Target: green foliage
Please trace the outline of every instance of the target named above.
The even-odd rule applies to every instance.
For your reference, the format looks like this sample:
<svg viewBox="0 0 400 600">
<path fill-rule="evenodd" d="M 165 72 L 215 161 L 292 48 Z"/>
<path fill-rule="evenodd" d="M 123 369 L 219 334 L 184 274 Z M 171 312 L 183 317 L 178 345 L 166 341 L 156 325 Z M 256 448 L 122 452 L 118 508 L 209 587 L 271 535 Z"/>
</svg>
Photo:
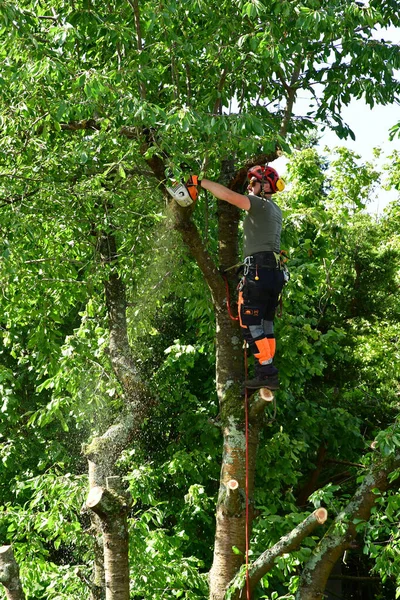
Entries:
<svg viewBox="0 0 400 600">
<path fill-rule="evenodd" d="M 205 2 L 140 2 L 140 35 L 131 2 L 12 2 L 0 2 L 0 90 L 0 201 L 1 355 L 0 476 L 2 540 L 14 544 L 28 598 L 82 598 L 88 593 L 83 580 L 90 577 L 90 541 L 83 535 L 80 512 L 84 480 L 80 446 L 89 436 L 104 432 L 122 407 L 122 390 L 109 363 L 104 281 L 117 270 L 127 290 L 129 335 L 139 373 L 158 397 L 151 418 L 144 426 L 142 447 L 128 448 L 118 465 L 129 483 L 135 506 L 130 516 L 132 589 L 138 598 L 205 598 L 214 529 L 213 505 L 218 492 L 220 435 L 211 419 L 216 417 L 214 318 L 210 295 L 197 266 L 187 256 L 178 237 L 171 231 L 158 184 L 145 161 L 161 157 L 177 179 L 191 170 L 219 178 L 221 159 L 234 156 L 239 166 L 255 155 L 274 152 L 277 144 L 288 153 L 314 132 L 318 119 L 344 136 L 353 134 L 340 115 L 352 97 L 364 97 L 369 104 L 392 102 L 399 92 L 394 73 L 399 67 L 398 47 L 372 38 L 374 29 L 400 23 L 396 2 L 374 2 L 368 7 L 336 0 Z M 285 291 L 285 312 L 277 323 L 278 357 L 282 383 L 276 414 L 262 435 L 255 499 L 262 513 L 254 528 L 253 553 L 259 552 L 289 530 L 306 513 L 295 503 L 316 465 L 318 448 L 325 445 L 330 456 L 357 462 L 376 434 L 382 453 L 391 453 L 398 443 L 388 425 L 398 409 L 398 306 L 399 206 L 394 204 L 379 224 L 360 214 L 380 176 L 372 165 L 359 165 L 354 154 L 340 148 L 329 162 L 309 148 L 292 156 L 289 171 L 293 187 L 280 197 L 286 221 L 284 247 L 289 250 L 291 281 Z M 261 587 L 273 597 L 296 589 L 298 572 L 316 541 L 311 537 L 295 555 L 282 557 Z M 352 481 L 341 481 L 338 465 L 325 463 L 318 500 L 331 508 L 341 507 L 355 487 Z M 215 200 L 200 198 L 194 219 L 212 256 L 218 253 Z M 311 104 L 307 116 L 289 120 L 285 136 L 280 127 L 292 93 L 313 92 L 319 84 L 320 101 Z M 106 264 L 100 250 L 102 233 L 116 236 L 118 264 Z M 395 533 L 387 555 L 368 550 L 380 571 L 394 569 Z M 398 189 L 399 164 L 396 154 L 389 169 L 389 184 Z M 388 496 L 386 507 L 396 514 L 395 501 Z"/>
<path fill-rule="evenodd" d="M 397 358 L 398 304 L 394 290 L 398 271 L 398 213 L 395 203 L 381 222 L 373 222 L 354 202 L 336 200 L 334 165 L 310 149 L 294 154 L 290 169 L 293 187 L 279 197 L 286 215 L 285 244 L 288 251 L 291 280 L 284 293 L 284 314 L 276 322 L 278 342 L 277 360 L 283 383 L 275 415 L 263 431 L 257 467 L 256 508 L 261 512 L 253 527 L 251 555 L 255 557 L 299 523 L 306 514 L 297 504 L 317 463 L 318 450 L 324 445 L 328 457 L 339 461 L 325 462 L 317 485 L 306 505 L 326 505 L 332 518 L 340 512 L 354 491 L 354 479 L 342 478 L 340 460 L 369 463 L 369 454 L 362 458 L 374 436 L 382 454 L 397 450 L 396 428 L 387 428 L 397 411 L 398 362 Z M 206 573 L 211 563 L 215 500 L 218 492 L 219 432 L 210 420 L 218 411 L 213 379 L 215 366 L 213 317 L 209 295 L 197 267 L 186 257 L 178 239 L 169 232 L 165 218 L 153 212 L 152 218 L 131 221 L 131 232 L 120 244 L 125 249 L 136 243 L 134 281 L 128 254 L 121 254 L 121 273 L 128 285 L 130 339 L 142 377 L 149 380 L 159 399 L 147 424 L 141 448 L 127 449 L 118 465 L 129 484 L 134 503 L 131 518 L 131 575 L 138 598 L 145 595 L 157 600 L 163 597 L 204 598 L 207 592 Z M 82 468 L 78 447 L 90 432 L 103 431 L 121 404 L 119 384 L 109 369 L 105 350 L 108 336 L 100 283 L 105 267 L 92 261 L 78 276 L 91 278 L 90 294 L 83 303 L 79 285 L 69 290 L 69 304 L 56 303 L 59 326 L 48 329 L 52 347 L 32 337 L 33 326 L 42 327 L 39 308 L 43 297 L 42 286 L 29 295 L 9 286 L 9 324 L 3 331 L 3 411 L 14 428 L 2 445 L 3 469 L 9 487 L 2 536 L 16 547 L 26 589 L 47 598 L 55 598 L 62 588 L 72 597 L 81 597 L 84 586 L 80 578 L 90 577 L 87 559 L 91 544 L 82 531 L 79 514 L 82 489 L 79 477 L 45 473 L 55 456 L 68 458 L 75 474 Z M 295 593 L 299 573 L 322 532 L 303 541 L 300 551 L 281 557 L 272 571 L 263 579 L 259 595 Z M 378 532 L 377 517 L 370 522 L 365 544 L 369 565 L 394 575 L 395 536 L 385 551 L 372 540 Z M 390 495 L 382 497 L 379 511 L 389 511 L 386 536 L 399 509 Z M 29 254 L 19 254 L 17 265 L 21 275 L 34 267 Z M 373 168 L 365 164 L 359 178 L 374 184 Z M 47 276 L 55 280 L 60 264 L 46 261 Z M 12 282 L 14 264 L 10 257 L 4 272 L 6 282 Z M 17 433 L 27 428 L 35 433 L 34 441 Z M 38 556 L 36 569 L 29 568 L 33 549 Z M 24 224 L 31 213 L 30 208 L 17 218 Z M 26 302 L 37 309 L 26 319 Z M 357 190 L 347 185 L 342 173 L 340 189 Z M 361 535 L 366 535 L 365 523 L 356 523 Z M 54 235 L 48 256 L 58 248 Z M 36 535 L 37 544 L 30 547 L 29 536 Z M 17 454 L 27 455 L 17 468 Z M 32 463 L 32 456 L 40 456 L 40 462 Z M 50 348 L 53 360 L 45 362 Z M 358 467 L 348 467 L 355 476 Z M 66 513 L 54 526 L 53 520 Z M 18 246 L 25 252 L 22 238 Z"/>
<path fill-rule="evenodd" d="M 12 543 L 16 559 L 21 567 L 21 577 L 27 597 L 35 598 L 42 597 L 51 599 L 72 598 L 79 598 L 86 593 L 86 587 L 82 580 L 78 577 L 78 573 L 84 574 L 88 572 L 86 565 L 89 550 L 88 539 L 83 530 L 81 512 L 88 478 L 65 473 L 65 465 L 59 463 L 50 470 L 35 477 L 18 481 L 15 490 L 16 501 L 7 503 L 0 510 L 0 536 L 4 543 Z"/>
</svg>

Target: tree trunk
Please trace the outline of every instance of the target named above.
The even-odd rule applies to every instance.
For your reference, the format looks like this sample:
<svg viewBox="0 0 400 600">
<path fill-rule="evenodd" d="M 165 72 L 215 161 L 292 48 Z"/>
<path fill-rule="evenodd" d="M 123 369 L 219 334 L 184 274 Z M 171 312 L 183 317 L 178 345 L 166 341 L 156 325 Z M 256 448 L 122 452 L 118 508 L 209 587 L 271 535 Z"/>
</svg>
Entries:
<svg viewBox="0 0 400 600">
<path fill-rule="evenodd" d="M 225 423 L 223 429 L 223 453 L 219 492 L 216 511 L 216 528 L 213 564 L 210 573 L 210 600 L 223 600 L 229 584 L 240 568 L 246 549 L 246 439 L 245 435 L 242 403 L 238 403 L 237 389 L 231 398 L 236 407 L 231 406 L 228 414 L 224 419 Z M 253 420 L 249 427 L 248 450 L 249 454 L 248 485 L 249 507 L 249 526 L 250 530 L 253 518 L 254 508 L 252 500 L 254 485 L 255 462 L 260 428 L 260 418 Z M 237 482 L 238 487 L 232 490 L 232 481 Z"/>
<path fill-rule="evenodd" d="M 91 530 L 94 543 L 94 553 L 93 570 L 91 586 L 90 600 L 105 600 L 105 581 L 104 558 L 104 546 L 100 519 L 96 513 L 90 510 Z M 106 480 L 103 474 L 103 470 L 98 468 L 95 462 L 88 460 L 89 472 L 89 495 L 91 490 L 97 486 L 101 487 L 106 484 Z"/>
<path fill-rule="evenodd" d="M 210 589 L 210 599 L 215 600 L 222 600 L 228 586 L 243 562 L 246 543 L 246 503 L 245 498 L 246 476 L 246 440 L 244 422 L 244 398 L 241 392 L 244 376 L 244 361 L 243 340 L 238 321 L 231 320 L 227 308 L 227 296 L 226 283 L 205 248 L 194 224 L 190 219 L 190 212 L 180 208 L 176 203 L 172 203 L 171 210 L 174 220 L 174 226 L 181 234 L 183 240 L 202 271 L 211 293 L 216 319 L 216 379 L 223 435 L 223 453 L 218 501 L 216 511 L 216 528 L 213 564 L 209 575 Z M 237 208 L 227 203 L 218 202 L 219 231 L 219 262 L 222 271 L 238 262 L 238 230 L 239 212 Z M 260 410 L 254 410 L 249 423 L 249 471 L 248 476 L 249 498 L 249 529 L 253 518 L 253 510 L 252 497 L 254 485 L 254 474 L 259 434 L 263 419 Z M 226 273 L 228 286 L 234 291 L 237 282 L 235 272 L 230 270 Z M 232 489 L 228 484 L 232 481 L 237 482 L 238 488 Z M 260 409 L 265 406 L 265 402 L 256 404 Z M 230 163 L 226 162 L 226 168 L 231 167 Z"/>
<path fill-rule="evenodd" d="M 216 379 L 223 436 L 223 450 L 219 492 L 216 510 L 216 526 L 213 562 L 209 577 L 210 591 L 210 600 L 223 600 L 229 584 L 242 565 L 246 551 L 246 441 L 244 399 L 242 388 L 245 374 L 243 340 L 238 321 L 232 320 L 227 309 L 227 289 L 234 291 L 237 284 L 237 278 L 234 269 L 225 272 L 226 287 L 223 302 L 214 302 L 216 318 Z M 238 237 L 239 211 L 234 205 L 218 201 L 219 248 L 219 263 L 223 271 L 239 262 Z M 250 532 L 254 512 L 253 497 L 255 467 L 260 428 L 263 422 L 262 410 L 266 403 L 258 404 L 260 409 L 253 412 L 249 420 L 248 439 L 248 527 Z M 234 167 L 232 161 L 224 161 L 221 182 L 226 185 L 233 175 Z M 232 480 L 237 482 L 238 486 L 232 494 L 228 484 Z M 236 293 L 231 296 L 236 299 Z"/>
<path fill-rule="evenodd" d="M 19 575 L 19 568 L 14 556 L 13 551 L 11 546 L 2 546 L 0 549 L 0 583 L 2 583 L 4 587 L 7 600 L 25 600 L 25 596 L 22 587 Z"/>
<path fill-rule="evenodd" d="M 107 489 L 98 486 L 91 488 L 86 504 L 100 519 L 104 542 L 104 556 L 106 600 L 129 600 L 129 556 L 128 547 L 129 539 L 127 519 L 127 515 L 130 505 L 129 497 L 122 488 L 120 477 L 108 477 L 107 482 Z"/>
<path fill-rule="evenodd" d="M 115 471 L 115 461 L 132 440 L 140 441 L 142 424 L 153 404 L 153 400 L 139 378 L 129 343 L 127 330 L 125 286 L 118 272 L 116 239 L 114 235 L 101 233 L 98 246 L 103 266 L 108 270 L 104 283 L 109 329 L 109 353 L 111 365 L 122 389 L 125 406 L 122 414 L 106 432 L 91 441 L 83 450 L 89 464 L 89 497 L 87 506 L 91 509 L 92 532 L 94 539 L 94 567 L 92 579 L 91 600 L 122 600 L 129 597 L 129 578 L 126 574 L 128 562 L 128 532 L 124 510 L 117 508 L 118 519 L 114 521 L 99 515 L 104 503 L 103 495 L 99 499 L 99 509 L 89 506 L 100 490 L 104 490 L 105 498 L 109 499 L 109 494 L 105 488 L 109 490 Z"/>
</svg>

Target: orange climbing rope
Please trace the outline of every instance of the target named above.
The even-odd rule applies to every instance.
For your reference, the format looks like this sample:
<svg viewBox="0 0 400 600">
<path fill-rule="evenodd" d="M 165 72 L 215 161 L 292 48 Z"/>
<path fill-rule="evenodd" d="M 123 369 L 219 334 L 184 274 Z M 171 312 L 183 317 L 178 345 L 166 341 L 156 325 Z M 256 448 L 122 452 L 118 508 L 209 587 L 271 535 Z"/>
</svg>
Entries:
<svg viewBox="0 0 400 600">
<path fill-rule="evenodd" d="M 226 292 L 226 301 L 228 313 L 231 319 L 235 321 L 239 320 L 239 316 L 234 316 L 232 313 L 230 302 L 230 294 L 229 285 L 227 277 L 223 274 L 223 278 L 225 282 Z"/>
</svg>

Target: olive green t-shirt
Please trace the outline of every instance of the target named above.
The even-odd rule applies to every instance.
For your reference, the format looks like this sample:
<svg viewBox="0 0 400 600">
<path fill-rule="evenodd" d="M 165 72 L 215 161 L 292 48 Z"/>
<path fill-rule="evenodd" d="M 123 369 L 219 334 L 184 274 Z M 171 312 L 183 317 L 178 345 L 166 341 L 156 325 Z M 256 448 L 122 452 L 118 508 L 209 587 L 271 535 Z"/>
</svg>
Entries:
<svg viewBox="0 0 400 600">
<path fill-rule="evenodd" d="M 250 194 L 248 196 L 251 206 L 247 212 L 243 224 L 244 239 L 243 252 L 245 258 L 257 252 L 269 251 L 280 252 L 280 241 L 282 226 L 282 214 L 280 208 L 273 202 L 271 198 L 263 198 Z"/>
</svg>

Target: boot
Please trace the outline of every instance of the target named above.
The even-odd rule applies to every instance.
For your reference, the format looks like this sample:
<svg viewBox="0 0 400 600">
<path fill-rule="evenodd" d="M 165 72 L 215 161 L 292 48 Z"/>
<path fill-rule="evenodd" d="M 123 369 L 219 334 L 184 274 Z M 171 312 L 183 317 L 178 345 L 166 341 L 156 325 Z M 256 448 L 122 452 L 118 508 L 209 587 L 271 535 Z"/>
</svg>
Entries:
<svg viewBox="0 0 400 600">
<path fill-rule="evenodd" d="M 266 388 L 271 390 L 275 390 L 279 389 L 278 369 L 272 364 L 262 365 L 256 362 L 255 369 L 255 376 L 253 379 L 249 379 L 245 381 L 245 387 L 248 389 L 255 389 Z"/>
</svg>

